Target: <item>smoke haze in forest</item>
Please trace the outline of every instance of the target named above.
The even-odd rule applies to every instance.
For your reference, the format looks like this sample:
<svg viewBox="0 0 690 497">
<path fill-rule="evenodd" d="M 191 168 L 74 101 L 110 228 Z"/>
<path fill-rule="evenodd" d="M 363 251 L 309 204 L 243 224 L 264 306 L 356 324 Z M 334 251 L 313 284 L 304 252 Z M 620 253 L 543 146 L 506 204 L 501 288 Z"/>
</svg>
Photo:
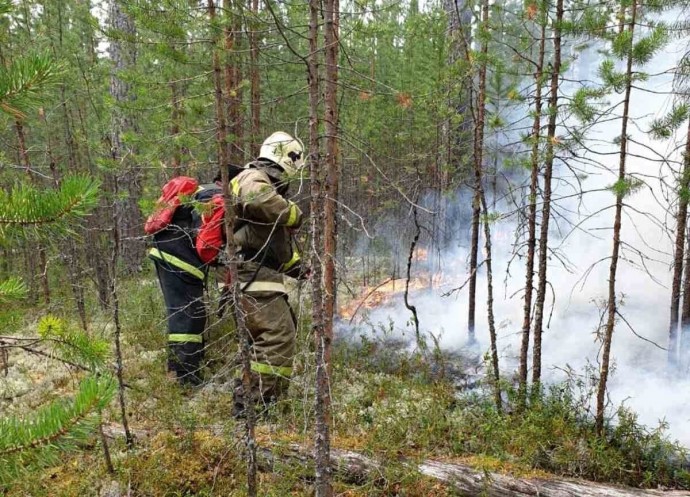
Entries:
<svg viewBox="0 0 690 497">
<path fill-rule="evenodd" d="M 670 379 L 666 371 L 669 316 L 673 217 L 675 206 L 666 213 L 674 193 L 662 182 L 672 185 L 672 171 L 682 158 L 675 140 L 653 141 L 646 133 L 653 118 L 663 115 L 671 106 L 672 75 L 662 73 L 673 68 L 682 54 L 683 43 L 670 45 L 664 56 L 652 61 L 646 72 L 652 75 L 641 87 L 658 93 L 633 90 L 631 137 L 638 142 L 629 144 L 628 171 L 646 182 L 639 190 L 626 198 L 623 219 L 624 262 L 619 265 L 617 290 L 623 319 L 617 321 L 612 348 L 615 370 L 609 384 L 609 394 L 614 407 L 623 403 L 638 413 L 642 422 L 654 428 L 662 419 L 670 423 L 670 435 L 690 447 L 690 380 Z M 568 159 L 581 169 L 574 171 L 560 162 L 554 175 L 555 221 L 551 231 L 550 247 L 554 250 L 548 264 L 547 319 L 551 314 L 543 339 L 543 368 L 547 381 L 564 380 L 567 366 L 589 383 L 596 381 L 600 343 L 595 340 L 606 298 L 615 195 L 608 189 L 617 179 L 619 123 L 617 119 L 597 126 L 589 133 L 588 148 L 610 155 L 583 154 L 588 158 L 600 162 L 605 168 Z M 512 255 L 516 227 L 515 216 L 492 224 L 494 267 L 494 294 L 501 367 L 505 376 L 517 372 L 523 309 L 524 261 Z M 441 346 L 448 349 L 464 347 L 467 337 L 467 289 L 449 297 L 442 297 L 444 292 L 463 283 L 467 277 L 468 244 L 467 233 L 462 233 L 442 257 L 443 273 L 455 283 L 432 291 L 412 293 L 411 301 L 418 308 L 421 329 L 440 338 Z M 411 339 L 414 333 L 401 297 L 398 305 L 372 310 L 367 318 L 370 323 L 394 323 L 395 332 Z M 477 296 L 477 335 L 482 353 L 489 349 L 489 340 L 486 319 L 486 274 L 481 268 Z M 566 77 L 578 81 L 596 78 L 599 56 L 594 48 L 589 48 L 572 66 Z M 499 202 L 497 209 L 502 215 L 516 207 Z M 465 196 L 456 200 L 460 206 L 469 205 L 469 199 Z M 578 180 L 585 194 L 576 196 Z M 659 160 L 662 156 L 671 159 L 670 165 Z M 561 125 L 556 135 L 566 133 Z"/>
</svg>

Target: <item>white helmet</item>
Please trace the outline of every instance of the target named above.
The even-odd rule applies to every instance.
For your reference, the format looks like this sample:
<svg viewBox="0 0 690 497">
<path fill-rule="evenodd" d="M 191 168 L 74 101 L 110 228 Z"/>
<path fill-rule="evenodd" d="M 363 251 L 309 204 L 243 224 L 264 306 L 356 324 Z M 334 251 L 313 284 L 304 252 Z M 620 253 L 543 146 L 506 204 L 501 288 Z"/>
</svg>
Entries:
<svg viewBox="0 0 690 497">
<path fill-rule="evenodd" d="M 260 150 L 259 158 L 269 159 L 279 165 L 288 176 L 293 176 L 304 166 L 304 147 L 301 141 L 282 131 L 278 131 L 269 136 L 263 143 Z"/>
</svg>

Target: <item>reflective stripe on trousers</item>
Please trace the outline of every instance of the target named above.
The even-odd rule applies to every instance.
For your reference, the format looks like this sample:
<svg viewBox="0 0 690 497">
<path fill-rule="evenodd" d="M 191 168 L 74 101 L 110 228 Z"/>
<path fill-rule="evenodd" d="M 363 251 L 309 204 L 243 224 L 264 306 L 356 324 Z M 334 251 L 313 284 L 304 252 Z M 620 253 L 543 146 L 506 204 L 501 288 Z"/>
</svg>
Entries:
<svg viewBox="0 0 690 497">
<path fill-rule="evenodd" d="M 203 343 L 203 338 L 201 334 L 188 334 L 168 333 L 168 341 L 175 343 Z"/>
<path fill-rule="evenodd" d="M 286 378 L 290 378 L 292 374 L 292 367 L 286 366 L 274 366 L 270 364 L 251 361 L 250 364 L 250 371 L 264 375 L 274 376 Z M 236 373 L 237 378 L 242 376 L 242 369 L 238 369 Z"/>
<path fill-rule="evenodd" d="M 149 255 L 152 257 L 165 262 L 194 276 L 204 281 L 205 277 L 204 272 L 193 265 L 177 257 L 162 251 L 156 248 L 149 249 Z"/>
</svg>

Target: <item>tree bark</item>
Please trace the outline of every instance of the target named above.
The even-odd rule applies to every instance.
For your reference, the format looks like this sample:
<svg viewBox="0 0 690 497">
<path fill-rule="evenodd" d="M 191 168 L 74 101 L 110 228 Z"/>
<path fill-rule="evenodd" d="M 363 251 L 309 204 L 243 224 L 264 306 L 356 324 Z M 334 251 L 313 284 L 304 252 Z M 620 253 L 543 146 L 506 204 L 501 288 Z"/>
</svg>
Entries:
<svg viewBox="0 0 690 497">
<path fill-rule="evenodd" d="M 260 146 L 262 140 L 261 131 L 261 100 L 259 62 L 259 46 L 257 36 L 257 27 L 259 11 L 259 0 L 251 0 L 252 21 L 249 25 L 250 63 L 250 83 L 251 105 L 251 123 L 250 152 L 252 157 L 258 157 Z"/>
<path fill-rule="evenodd" d="M 182 165 L 182 152 L 180 147 L 176 140 L 180 135 L 180 121 L 181 119 L 180 96 L 179 84 L 174 81 L 170 83 L 171 95 L 171 136 L 173 140 L 172 153 L 172 162 L 173 176 L 175 177 L 184 174 L 184 168 Z"/>
<path fill-rule="evenodd" d="M 685 234 L 686 244 L 684 264 L 684 273 L 682 294 L 683 296 L 681 308 L 680 326 L 681 330 L 689 326 L 690 326 L 690 298 L 686 298 L 686 296 L 690 296 L 690 246 L 690 226 L 688 226 Z"/>
<path fill-rule="evenodd" d="M 543 197 L 543 202 L 540 231 L 539 248 L 538 284 L 534 315 L 533 360 L 532 382 L 537 390 L 541 379 L 542 356 L 541 351 L 547 280 L 548 241 L 551 206 L 552 182 L 558 110 L 558 96 L 561 65 L 561 40 L 562 32 L 561 25 L 564 14 L 563 0 L 557 0 L 556 17 L 554 27 L 554 51 L 550 85 L 550 94 L 549 101 L 546 152 L 542 193 Z"/>
<path fill-rule="evenodd" d="M 527 218 L 528 232 L 526 262 L 526 276 L 521 344 L 519 363 L 519 402 L 524 403 L 527 388 L 528 370 L 528 359 L 532 310 L 535 253 L 536 247 L 536 200 L 538 187 L 539 163 L 539 140 L 541 128 L 542 86 L 543 65 L 545 56 L 546 30 L 547 19 L 545 15 L 541 22 L 539 49 L 534 78 L 535 83 L 534 116 L 532 132 L 531 166 L 528 214 Z"/>
<path fill-rule="evenodd" d="M 419 240 L 421 233 L 421 227 L 418 220 L 417 206 L 413 206 L 412 210 L 415 229 L 415 233 L 409 249 L 406 272 L 406 279 L 404 295 L 404 306 L 411 312 L 414 326 L 415 326 L 415 335 L 418 348 L 422 345 L 419 320 L 416 307 L 409 302 L 409 286 L 411 278 L 411 269 L 414 256 L 415 248 Z"/>
<path fill-rule="evenodd" d="M 33 244 L 35 253 L 29 255 L 33 260 L 33 266 L 35 270 L 36 257 L 38 260 L 38 275 L 45 303 L 50 304 L 50 288 L 47 269 L 47 262 L 45 248 L 42 241 L 38 240 Z M 16 120 L 15 125 L 20 159 L 20 163 L 27 175 L 30 183 L 36 185 L 36 179 L 33 174 L 32 167 L 26 143 L 26 138 L 23 125 L 20 120 Z M 32 298 L 37 301 L 38 295 L 32 291 Z M 37 276 L 33 271 L 32 280 Z"/>
<path fill-rule="evenodd" d="M 110 262 L 110 300 L 112 304 L 112 315 L 114 327 L 115 365 L 115 376 L 118 383 L 118 398 L 121 420 L 125 436 L 126 445 L 129 451 L 134 448 L 134 438 L 129 428 L 129 426 L 126 403 L 122 348 L 121 341 L 122 329 L 120 319 L 120 312 L 119 299 L 117 289 L 117 281 L 118 261 L 120 256 L 119 251 L 121 244 L 119 239 L 120 235 L 117 223 L 117 213 L 114 212 L 112 217 L 113 225 L 112 232 L 113 236 L 111 257 Z M 116 184 L 115 195 L 119 194 Z"/>
<path fill-rule="evenodd" d="M 338 59 L 339 0 L 326 0 L 323 7 L 325 60 L 326 76 L 324 108 L 324 117 L 326 136 L 326 176 L 324 188 L 323 205 L 324 213 L 323 226 L 324 266 L 323 285 L 324 289 L 323 304 L 323 334 L 317 340 L 317 414 L 315 434 L 316 472 L 316 497 L 329 497 L 333 495 L 331 483 L 329 463 L 330 441 L 330 396 L 331 348 L 337 287 L 336 276 L 336 262 L 337 240 L 336 222 L 339 182 L 338 143 L 338 106 L 337 98 L 338 76 Z"/>
<path fill-rule="evenodd" d="M 484 230 L 486 255 L 485 262 L 487 274 L 487 316 L 490 339 L 490 343 L 492 370 L 492 381 L 494 392 L 494 398 L 497 410 L 501 411 L 501 403 L 499 362 L 497 348 L 497 339 L 493 309 L 493 290 L 491 244 L 491 232 L 489 224 L 488 213 L 483 181 L 484 137 L 484 129 L 486 109 L 486 85 L 488 42 L 485 38 L 481 45 L 481 51 L 482 59 L 479 71 L 479 86 L 477 96 L 475 138 L 474 147 L 475 201 L 473 216 L 473 222 L 479 223 L 481 209 L 485 210 L 483 226 Z M 485 33 L 489 33 L 489 0 L 482 0 L 481 7 L 481 28 Z M 474 241 L 476 237 L 476 244 L 472 248 L 475 256 L 472 277 L 476 286 L 478 239 L 479 225 L 472 227 Z M 473 305 L 476 299 L 475 295 L 471 289 L 470 298 Z M 471 338 L 474 338 L 474 330 L 472 326 Z"/>
<path fill-rule="evenodd" d="M 484 132 L 486 104 L 486 84 L 488 41 L 484 40 L 481 44 L 481 58 L 478 77 L 478 88 L 476 105 L 475 128 L 473 146 L 474 178 L 472 208 L 470 259 L 470 271 L 468 305 L 468 338 L 470 342 L 475 342 L 476 300 L 476 296 L 481 208 L 483 186 Z M 487 33 L 489 28 L 488 23 L 489 7 L 487 1 L 482 1 L 481 29 Z"/>
<path fill-rule="evenodd" d="M 216 119 L 217 121 L 216 138 L 225 202 L 224 224 L 226 236 L 226 254 L 230 262 L 227 269 L 231 286 L 230 291 L 231 302 L 240 343 L 240 353 L 242 386 L 247 405 L 245 407 L 245 444 L 247 452 L 247 496 L 252 497 L 257 496 L 257 467 L 256 462 L 255 411 L 251 392 L 252 374 L 250 366 L 251 356 L 251 339 L 245 323 L 245 318 L 237 273 L 237 263 L 233 238 L 235 218 L 234 207 L 236 203 L 229 187 L 229 172 L 226 166 L 229 162 L 229 150 L 227 140 L 227 128 L 225 115 L 221 66 L 219 51 L 219 42 L 220 34 L 215 34 L 217 18 L 214 0 L 208 0 L 208 7 L 214 43 L 212 60 Z"/>
<path fill-rule="evenodd" d="M 497 335 L 495 325 L 493 287 L 492 258 L 492 251 L 490 221 L 486 214 L 483 223 L 484 231 L 486 256 L 485 261 L 487 280 L 487 316 L 490 340 L 490 344 L 492 371 L 491 381 L 494 392 L 494 401 L 498 412 L 502 412 L 502 403 L 500 381 L 500 377 L 499 360 L 497 344 Z M 483 187 L 480 194 L 482 204 L 484 211 L 488 214 L 487 204 Z M 488 0 L 483 0 L 486 4 Z"/>
<path fill-rule="evenodd" d="M 111 0 L 110 17 L 110 24 L 115 34 L 111 40 L 109 49 L 113 67 L 110 83 L 110 93 L 115 103 L 112 115 L 111 128 L 111 158 L 118 167 L 115 180 L 120 196 L 115 198 L 115 208 L 120 246 L 119 250 L 120 260 L 125 271 L 131 274 L 139 269 L 144 256 L 144 244 L 139 241 L 143 219 L 139 206 L 139 201 L 142 195 L 142 171 L 136 164 L 136 151 L 133 145 L 123 142 L 125 134 L 137 131 L 128 106 L 136 99 L 131 86 L 121 75 L 131 70 L 136 65 L 136 51 L 134 41 L 136 34 L 134 22 L 130 15 L 123 10 L 121 0 Z"/>
<path fill-rule="evenodd" d="M 628 28 L 631 40 L 627 58 L 626 83 L 621 130 L 618 182 L 619 189 L 616 193 L 616 198 L 611 261 L 610 266 L 608 285 L 607 319 L 602 347 L 602 354 L 599 383 L 597 393 L 596 430 L 599 435 L 603 436 L 606 392 L 610 361 L 610 352 L 617 313 L 616 290 L 616 277 L 621 241 L 622 212 L 624 192 L 621 191 L 626 180 L 627 132 L 629 118 L 630 98 L 632 88 L 633 40 L 637 9 L 637 0 L 631 0 L 631 16 Z"/>
<path fill-rule="evenodd" d="M 681 284 L 686 243 L 685 238 L 687 227 L 688 193 L 690 186 L 690 122 L 689 120 L 686 142 L 684 161 L 678 188 L 679 192 L 678 209 L 676 217 L 677 221 L 672 283 L 669 334 L 668 359 L 669 365 L 675 370 L 678 366 L 678 340 L 679 310 L 681 299 Z M 690 348 L 690 344 L 686 343 L 689 337 L 685 336 L 685 328 L 681 332 L 681 342 L 683 349 Z M 690 295 L 685 294 L 683 299 L 690 302 Z M 685 353 L 681 355 L 681 360 L 686 361 Z"/>
<path fill-rule="evenodd" d="M 240 43 L 239 37 L 241 32 L 241 18 L 238 12 L 233 11 L 233 0 L 225 0 L 224 7 L 226 19 L 225 24 L 225 81 L 228 123 L 232 139 L 228 145 L 229 149 L 229 155 L 228 159 L 231 164 L 240 165 L 244 163 L 244 157 L 242 145 L 243 133 L 243 120 L 241 114 L 242 95 L 240 62 L 237 47 Z"/>
</svg>

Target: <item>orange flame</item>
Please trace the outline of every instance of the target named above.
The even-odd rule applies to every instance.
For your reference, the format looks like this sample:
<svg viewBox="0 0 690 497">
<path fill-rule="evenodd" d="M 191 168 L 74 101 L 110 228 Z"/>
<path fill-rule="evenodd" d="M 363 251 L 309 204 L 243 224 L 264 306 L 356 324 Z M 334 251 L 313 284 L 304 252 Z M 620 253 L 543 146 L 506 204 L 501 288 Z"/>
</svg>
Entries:
<svg viewBox="0 0 690 497">
<path fill-rule="evenodd" d="M 358 296 L 339 307 L 338 314 L 342 319 L 351 320 L 359 313 L 364 310 L 370 310 L 393 303 L 398 298 L 402 299 L 406 286 L 407 279 L 403 278 L 385 280 L 378 285 L 364 287 Z M 445 279 L 442 273 L 436 273 L 435 274 L 411 278 L 408 287 L 410 292 L 429 289 L 440 286 Z M 426 256 L 427 252 L 423 249 L 420 249 L 420 256 Z"/>
</svg>

